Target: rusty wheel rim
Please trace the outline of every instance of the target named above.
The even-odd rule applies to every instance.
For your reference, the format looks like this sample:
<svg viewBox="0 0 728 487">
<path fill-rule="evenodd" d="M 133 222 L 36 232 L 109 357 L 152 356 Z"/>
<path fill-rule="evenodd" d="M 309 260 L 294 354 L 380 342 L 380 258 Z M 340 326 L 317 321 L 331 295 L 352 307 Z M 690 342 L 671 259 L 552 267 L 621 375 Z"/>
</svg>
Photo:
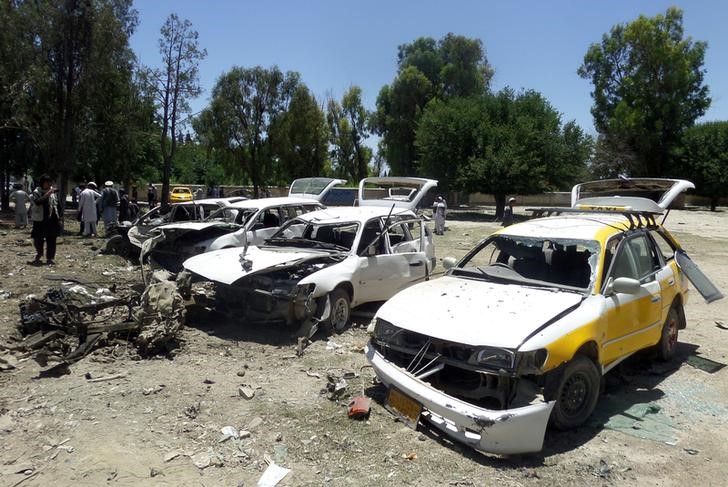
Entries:
<svg viewBox="0 0 728 487">
<path fill-rule="evenodd" d="M 678 323 L 676 318 L 670 317 L 668 324 L 668 347 L 671 352 L 676 346 L 678 339 Z"/>
</svg>

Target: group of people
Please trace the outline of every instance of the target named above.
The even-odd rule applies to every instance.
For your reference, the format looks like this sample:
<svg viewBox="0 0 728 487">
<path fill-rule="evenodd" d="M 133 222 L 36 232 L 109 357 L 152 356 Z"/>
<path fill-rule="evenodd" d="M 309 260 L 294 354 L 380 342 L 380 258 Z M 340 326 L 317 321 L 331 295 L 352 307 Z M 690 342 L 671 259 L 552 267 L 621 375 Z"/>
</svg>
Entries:
<svg viewBox="0 0 728 487">
<path fill-rule="evenodd" d="M 61 209 L 56 189 L 50 176 L 44 174 L 38 181 L 37 187 L 29 194 L 20 183 L 14 184 L 10 199 L 15 205 L 15 228 L 24 228 L 28 226 L 28 217 L 32 223 L 31 235 L 37 255 L 29 264 L 34 265 L 41 265 L 44 252 L 45 251 L 47 265 L 53 265 L 56 252 L 56 242 L 61 230 Z M 100 193 L 95 182 L 76 186 L 72 192 L 72 199 L 78 203 L 78 219 L 81 224 L 80 234 L 84 236 L 97 236 L 97 224 L 99 219 L 103 219 L 107 236 L 120 221 L 132 221 L 138 212 L 136 205 L 132 203 L 124 190 L 115 190 L 113 181 L 106 181 L 103 189 Z"/>
<path fill-rule="evenodd" d="M 100 193 L 95 182 L 88 182 L 78 195 L 78 219 L 81 223 L 80 233 L 84 236 L 97 236 L 97 222 L 102 218 L 107 236 L 120 221 L 129 221 L 133 220 L 137 212 L 135 204 L 131 202 L 127 193 L 123 190 L 115 190 L 113 181 L 106 181 L 103 189 Z"/>
</svg>

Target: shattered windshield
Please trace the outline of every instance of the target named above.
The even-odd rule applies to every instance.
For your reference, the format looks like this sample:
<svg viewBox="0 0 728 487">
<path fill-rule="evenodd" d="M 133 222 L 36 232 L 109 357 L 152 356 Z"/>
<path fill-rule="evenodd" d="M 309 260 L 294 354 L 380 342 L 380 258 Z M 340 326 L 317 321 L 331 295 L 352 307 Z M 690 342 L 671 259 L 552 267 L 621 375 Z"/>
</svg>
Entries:
<svg viewBox="0 0 728 487">
<path fill-rule="evenodd" d="M 222 221 L 228 223 L 233 223 L 241 225 L 244 225 L 258 210 L 254 208 L 245 208 L 223 207 L 212 213 L 204 220 L 207 221 Z"/>
<path fill-rule="evenodd" d="M 310 222 L 299 219 L 293 219 L 275 233 L 266 243 L 270 245 L 300 246 L 309 247 L 329 248 L 342 251 L 350 251 L 352 247 L 359 228 L 359 223 L 353 222 L 320 223 L 315 221 Z"/>
<path fill-rule="evenodd" d="M 538 238 L 503 235 L 496 235 L 487 239 L 467 255 L 453 270 L 453 274 L 504 282 L 516 282 L 527 285 L 544 286 L 583 291 L 591 288 L 596 276 L 600 246 L 597 241 L 589 240 Z"/>
<path fill-rule="evenodd" d="M 301 194 L 319 195 L 333 179 L 327 178 L 304 178 L 295 180 L 292 185 L 290 191 L 290 195 Z"/>
</svg>

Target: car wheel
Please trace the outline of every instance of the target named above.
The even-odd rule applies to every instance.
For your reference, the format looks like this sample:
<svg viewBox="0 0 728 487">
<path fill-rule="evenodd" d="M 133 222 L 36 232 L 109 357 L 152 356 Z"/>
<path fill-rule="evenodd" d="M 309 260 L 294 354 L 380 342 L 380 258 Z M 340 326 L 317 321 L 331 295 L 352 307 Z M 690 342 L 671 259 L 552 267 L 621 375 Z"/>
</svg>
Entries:
<svg viewBox="0 0 728 487">
<path fill-rule="evenodd" d="M 678 310 L 673 306 L 668 313 L 667 317 L 662 329 L 660 340 L 656 346 L 658 358 L 663 361 L 668 361 L 673 358 L 678 341 L 678 333 L 680 321 Z"/>
<path fill-rule="evenodd" d="M 330 315 L 327 322 L 329 330 L 336 333 L 341 333 L 349 323 L 350 317 L 350 299 L 348 294 L 343 288 L 337 288 L 329 294 L 330 304 Z"/>
<path fill-rule="evenodd" d="M 556 401 L 551 416 L 551 422 L 556 429 L 563 430 L 572 429 L 584 423 L 594 410 L 600 391 L 601 376 L 594 362 L 586 356 L 578 355 L 566 364 L 553 396 Z"/>
</svg>

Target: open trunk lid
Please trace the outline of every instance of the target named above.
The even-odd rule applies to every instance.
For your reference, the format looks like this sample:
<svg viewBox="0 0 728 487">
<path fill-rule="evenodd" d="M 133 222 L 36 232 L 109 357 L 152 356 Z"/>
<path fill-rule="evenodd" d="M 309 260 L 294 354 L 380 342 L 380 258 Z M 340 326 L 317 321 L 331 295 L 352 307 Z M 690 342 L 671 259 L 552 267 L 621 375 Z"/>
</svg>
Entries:
<svg viewBox="0 0 728 487">
<path fill-rule="evenodd" d="M 695 187 L 693 183 L 685 180 L 653 178 L 618 178 L 587 182 L 575 185 L 572 190 L 571 199 L 571 206 L 575 208 L 589 209 L 609 207 L 607 208 L 662 214 L 667 210 L 680 194 L 687 190 Z"/>
</svg>

